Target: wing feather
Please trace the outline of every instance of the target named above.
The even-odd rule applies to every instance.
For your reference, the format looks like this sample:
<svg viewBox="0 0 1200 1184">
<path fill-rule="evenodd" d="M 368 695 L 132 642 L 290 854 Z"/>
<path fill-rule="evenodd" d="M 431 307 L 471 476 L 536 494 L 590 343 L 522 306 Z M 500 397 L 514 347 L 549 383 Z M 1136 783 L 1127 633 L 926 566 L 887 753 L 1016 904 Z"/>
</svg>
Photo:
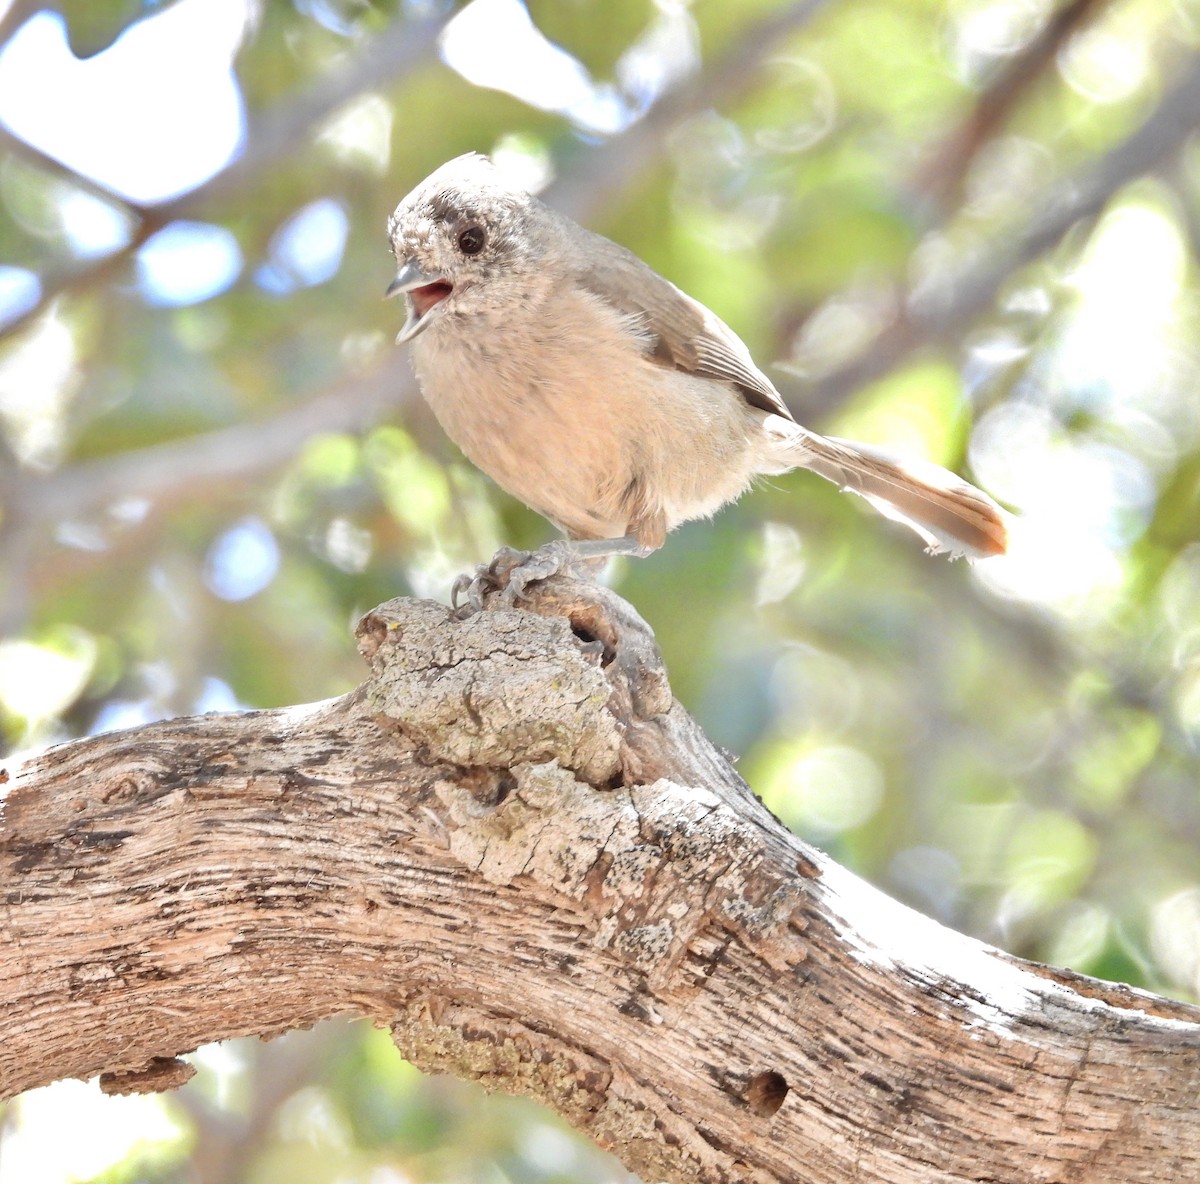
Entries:
<svg viewBox="0 0 1200 1184">
<path fill-rule="evenodd" d="M 710 310 L 665 279 L 633 253 L 601 236 L 572 226 L 574 233 L 587 235 L 586 249 L 576 253 L 583 261 L 574 275 L 580 285 L 626 315 L 637 317 L 651 341 L 651 355 L 663 363 L 686 372 L 732 383 L 750 404 L 789 420 L 793 418 L 773 384 L 755 365 L 747 347 L 733 331 Z"/>
</svg>

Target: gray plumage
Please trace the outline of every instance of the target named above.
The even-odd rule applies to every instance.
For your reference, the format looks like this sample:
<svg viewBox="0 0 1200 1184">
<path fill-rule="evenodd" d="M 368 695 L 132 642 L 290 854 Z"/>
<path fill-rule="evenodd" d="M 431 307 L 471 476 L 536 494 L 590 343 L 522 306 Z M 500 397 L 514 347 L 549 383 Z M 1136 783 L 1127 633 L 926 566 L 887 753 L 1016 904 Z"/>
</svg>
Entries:
<svg viewBox="0 0 1200 1184">
<path fill-rule="evenodd" d="M 485 157 L 470 153 L 440 167 L 399 204 L 387 228 L 400 271 L 388 294 L 405 293 L 410 313 L 398 341 L 412 341 L 414 365 L 424 395 L 446 432 L 484 473 L 577 540 L 612 540 L 589 545 L 588 554 L 653 551 L 680 522 L 712 513 L 742 493 L 756 476 L 806 467 L 917 530 L 931 550 L 977 558 L 1004 552 L 1007 539 L 1006 515 L 985 494 L 934 464 L 905 463 L 867 446 L 817 435 L 799 425 L 739 338 L 715 314 L 670 283 L 631 252 L 577 224 L 506 182 Z"/>
</svg>

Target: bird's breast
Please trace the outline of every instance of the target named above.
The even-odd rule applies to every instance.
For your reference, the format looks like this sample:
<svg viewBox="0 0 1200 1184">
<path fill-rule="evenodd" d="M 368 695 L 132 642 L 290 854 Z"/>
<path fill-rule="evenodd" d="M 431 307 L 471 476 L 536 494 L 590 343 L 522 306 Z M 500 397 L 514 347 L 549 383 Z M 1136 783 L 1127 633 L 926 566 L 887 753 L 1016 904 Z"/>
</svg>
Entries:
<svg viewBox="0 0 1200 1184">
<path fill-rule="evenodd" d="M 636 527 L 634 517 L 659 515 L 668 527 L 683 519 L 710 512 L 743 489 L 751 474 L 746 456 L 747 407 L 727 385 L 681 373 L 651 361 L 639 324 L 587 293 L 577 292 L 548 299 L 535 310 L 515 310 L 497 321 L 446 316 L 413 341 L 414 363 L 423 394 L 448 435 L 476 465 L 509 492 L 576 537 L 617 537 Z"/>
</svg>

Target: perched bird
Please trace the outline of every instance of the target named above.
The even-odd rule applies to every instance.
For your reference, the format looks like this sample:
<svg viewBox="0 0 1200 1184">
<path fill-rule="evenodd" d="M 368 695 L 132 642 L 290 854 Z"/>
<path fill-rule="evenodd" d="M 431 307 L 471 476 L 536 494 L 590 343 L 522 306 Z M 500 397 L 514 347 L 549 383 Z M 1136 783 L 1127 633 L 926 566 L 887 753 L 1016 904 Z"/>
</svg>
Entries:
<svg viewBox="0 0 1200 1184">
<path fill-rule="evenodd" d="M 714 512 L 744 492 L 754 478 L 806 467 L 917 531 L 930 551 L 977 558 L 1002 554 L 1007 544 L 1006 515 L 988 496 L 948 471 L 928 463 L 900 461 L 872 447 L 814 433 L 796 423 L 773 384 L 755 365 L 744 343 L 719 318 L 626 249 L 584 228 L 507 181 L 487 158 L 472 152 L 443 164 L 399 203 L 387 229 L 398 269 L 386 295 L 404 294 L 409 313 L 396 341 L 410 342 L 421 391 L 443 428 L 468 458 L 506 490 L 563 530 L 568 540 L 542 548 L 510 576 L 506 593 L 511 602 L 527 583 L 576 560 L 655 551 L 676 525 Z M 483 570 L 471 590 L 478 603 Z"/>
</svg>

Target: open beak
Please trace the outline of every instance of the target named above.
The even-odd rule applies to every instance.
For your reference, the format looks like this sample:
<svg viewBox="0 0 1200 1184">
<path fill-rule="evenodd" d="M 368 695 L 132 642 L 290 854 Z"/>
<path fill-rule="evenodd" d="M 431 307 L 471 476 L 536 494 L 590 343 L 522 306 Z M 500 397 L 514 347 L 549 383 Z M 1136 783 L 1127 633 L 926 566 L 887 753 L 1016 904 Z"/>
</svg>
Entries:
<svg viewBox="0 0 1200 1184">
<path fill-rule="evenodd" d="M 413 338 L 430 323 L 430 313 L 451 294 L 454 286 L 441 275 L 431 275 L 422 271 L 415 259 L 408 259 L 400 268 L 385 293 L 385 299 L 405 294 L 408 310 L 408 316 L 396 339 L 397 343 L 403 343 Z"/>
</svg>

